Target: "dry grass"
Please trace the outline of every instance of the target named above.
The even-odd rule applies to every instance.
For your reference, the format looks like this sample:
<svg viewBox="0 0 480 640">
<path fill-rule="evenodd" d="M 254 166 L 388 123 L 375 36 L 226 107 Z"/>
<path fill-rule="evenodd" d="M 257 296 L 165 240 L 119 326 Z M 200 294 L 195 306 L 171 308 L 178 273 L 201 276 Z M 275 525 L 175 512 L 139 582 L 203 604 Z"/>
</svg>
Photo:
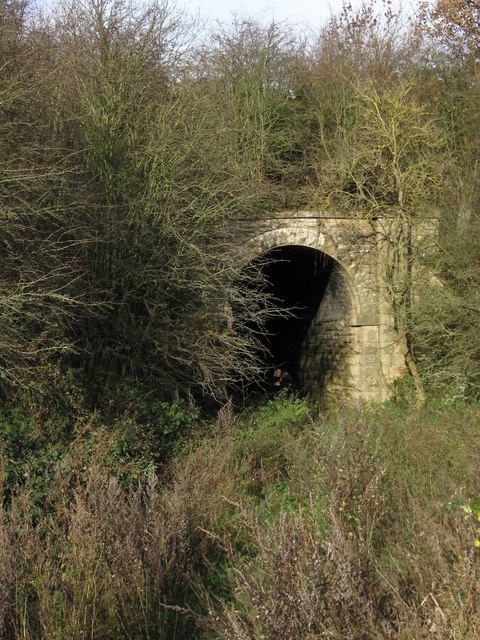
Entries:
<svg viewBox="0 0 480 640">
<path fill-rule="evenodd" d="M 480 631 L 478 580 L 479 556 L 474 544 L 478 522 L 462 508 L 477 496 L 479 453 L 476 410 L 410 414 L 387 408 L 376 410 L 373 416 L 363 411 L 312 421 L 293 402 L 282 400 L 247 417 L 235 418 L 227 409 L 221 413 L 211 435 L 178 457 L 163 480 L 153 475 L 128 489 L 103 469 L 100 458 L 72 482 L 60 459 L 49 492 L 49 511 L 37 512 L 29 489 L 19 488 L 0 521 L 0 636 L 6 640 L 153 639 L 288 640 L 298 638 L 416 640 L 420 638 L 474 640 Z"/>
<path fill-rule="evenodd" d="M 249 553 L 237 549 L 229 536 L 225 541 L 231 565 L 231 600 L 209 598 L 215 615 L 203 623 L 219 638 L 244 640 L 307 638 L 371 639 L 477 638 L 480 630 L 478 582 L 479 557 L 474 545 L 477 522 L 461 508 L 477 495 L 479 468 L 478 410 L 467 409 L 459 412 L 446 410 L 411 414 L 390 408 L 374 410 L 374 416 L 358 411 L 337 420 L 318 422 L 308 437 L 297 438 L 300 448 L 290 443 L 288 493 L 283 484 L 271 487 L 264 500 L 271 506 L 244 503 L 243 520 L 252 537 Z"/>
</svg>

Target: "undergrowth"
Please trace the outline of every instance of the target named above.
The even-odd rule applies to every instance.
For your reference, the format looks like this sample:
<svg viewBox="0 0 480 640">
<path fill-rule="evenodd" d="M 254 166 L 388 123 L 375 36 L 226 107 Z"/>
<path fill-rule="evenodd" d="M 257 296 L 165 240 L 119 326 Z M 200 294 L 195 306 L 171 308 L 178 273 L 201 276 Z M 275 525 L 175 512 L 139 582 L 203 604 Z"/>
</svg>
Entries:
<svg viewBox="0 0 480 640">
<path fill-rule="evenodd" d="M 258 408 L 235 416 L 228 405 L 221 410 L 215 423 L 207 425 L 183 411 L 157 407 L 157 414 L 134 414 L 146 423 L 146 436 L 125 448 L 133 422 L 104 425 L 98 415 L 77 425 L 69 442 L 45 449 L 26 438 L 26 429 L 18 431 L 21 447 L 12 435 L 12 423 L 20 416 L 3 412 L 2 430 L 9 436 L 4 442 L 1 460 L 5 491 L 0 523 L 0 638 L 11 639 L 180 639 L 277 640 L 334 638 L 357 639 L 477 638 L 480 630 L 478 579 L 479 561 L 479 406 L 429 407 L 420 412 L 393 404 L 345 410 L 327 416 L 318 414 L 303 399 L 281 396 Z M 172 451 L 167 461 L 153 434 L 166 431 L 166 415 L 173 428 L 186 435 L 196 425 L 202 435 L 194 439 L 183 437 L 182 447 Z M 124 463 L 129 471 L 118 472 Z"/>
</svg>

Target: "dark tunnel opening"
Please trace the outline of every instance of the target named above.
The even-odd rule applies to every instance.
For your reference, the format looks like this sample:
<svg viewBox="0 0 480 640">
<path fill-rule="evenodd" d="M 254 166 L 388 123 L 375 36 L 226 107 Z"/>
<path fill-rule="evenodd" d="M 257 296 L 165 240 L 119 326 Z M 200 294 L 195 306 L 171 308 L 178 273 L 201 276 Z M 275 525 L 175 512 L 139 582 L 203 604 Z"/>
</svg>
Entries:
<svg viewBox="0 0 480 640">
<path fill-rule="evenodd" d="M 277 314 L 267 322 L 263 339 L 266 355 L 267 378 L 274 368 L 280 366 L 288 370 L 295 380 L 299 382 L 299 372 L 302 349 L 312 320 L 316 317 L 334 272 L 336 264 L 332 258 L 318 250 L 307 247 L 290 245 L 276 248 L 261 256 L 265 263 L 262 270 L 266 280 L 267 292 L 273 296 L 281 309 L 290 309 L 290 315 Z"/>
</svg>

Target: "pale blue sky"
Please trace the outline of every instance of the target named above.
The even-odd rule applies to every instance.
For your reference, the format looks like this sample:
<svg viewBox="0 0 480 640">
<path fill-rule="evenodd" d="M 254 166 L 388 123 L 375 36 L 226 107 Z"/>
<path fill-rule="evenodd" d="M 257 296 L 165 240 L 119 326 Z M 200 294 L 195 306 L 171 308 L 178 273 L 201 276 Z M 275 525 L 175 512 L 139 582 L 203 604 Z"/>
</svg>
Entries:
<svg viewBox="0 0 480 640">
<path fill-rule="evenodd" d="M 245 17 L 257 17 L 269 21 L 273 19 L 280 22 L 286 20 L 293 23 L 305 24 L 314 30 L 326 23 L 331 13 L 338 14 L 342 7 L 342 0 L 176 0 L 177 7 L 186 9 L 190 13 L 199 13 L 201 17 L 211 21 L 229 22 L 233 13 Z M 391 0 L 394 8 L 401 4 L 407 9 L 411 6 L 412 0 Z M 362 0 L 349 0 L 353 7 L 357 7 L 362 4 Z M 377 0 L 380 7 L 382 2 Z"/>
<path fill-rule="evenodd" d="M 264 22 L 269 22 L 273 19 L 277 22 L 287 21 L 292 24 L 305 25 L 314 31 L 325 24 L 332 13 L 336 15 L 340 13 L 343 4 L 342 0 L 166 0 L 171 6 L 194 16 L 199 16 L 211 23 L 218 21 L 224 24 L 228 24 L 234 15 L 241 17 L 257 18 Z M 418 6 L 420 0 L 391 0 L 392 6 L 396 8 L 402 7 L 407 15 L 413 13 L 412 6 Z M 59 0 L 33 0 L 39 7 L 54 8 Z M 347 0 L 354 8 L 358 8 L 365 0 Z M 384 0 L 374 0 L 380 9 Z M 148 4 L 148 0 L 141 1 Z"/>
</svg>

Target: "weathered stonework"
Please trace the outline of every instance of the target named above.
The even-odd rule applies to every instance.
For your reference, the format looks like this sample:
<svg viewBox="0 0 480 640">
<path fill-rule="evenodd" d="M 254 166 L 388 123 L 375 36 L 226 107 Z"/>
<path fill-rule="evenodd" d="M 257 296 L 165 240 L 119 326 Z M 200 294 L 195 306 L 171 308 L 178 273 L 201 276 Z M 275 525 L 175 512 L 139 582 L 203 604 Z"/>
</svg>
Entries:
<svg viewBox="0 0 480 640">
<path fill-rule="evenodd" d="M 393 310 L 388 294 L 389 238 L 392 222 L 327 216 L 321 213 L 298 211 L 273 214 L 258 220 L 239 220 L 236 232 L 243 243 L 242 255 L 245 263 L 278 247 L 289 246 L 308 247 L 322 252 L 334 260 L 334 266 L 317 314 L 311 323 L 301 351 L 299 379 L 303 387 L 314 396 L 342 401 L 348 400 L 381 401 L 387 400 L 393 381 L 406 373 L 405 357 L 406 347 L 404 340 L 398 335 Z M 429 226 L 428 221 L 418 226 L 417 240 L 433 237 L 434 221 Z"/>
</svg>

